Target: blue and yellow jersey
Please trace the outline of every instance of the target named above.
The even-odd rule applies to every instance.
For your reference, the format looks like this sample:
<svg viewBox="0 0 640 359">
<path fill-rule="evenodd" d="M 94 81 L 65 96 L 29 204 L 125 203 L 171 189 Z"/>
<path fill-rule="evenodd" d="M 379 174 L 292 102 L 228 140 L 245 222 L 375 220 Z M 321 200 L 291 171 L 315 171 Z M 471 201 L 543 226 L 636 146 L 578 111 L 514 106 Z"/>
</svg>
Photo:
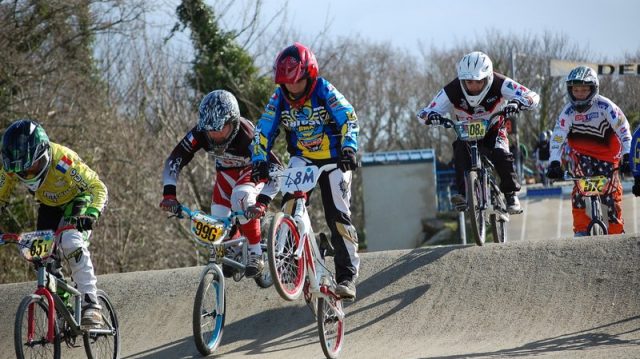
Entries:
<svg viewBox="0 0 640 359">
<path fill-rule="evenodd" d="M 343 147 L 350 147 L 357 151 L 359 127 L 356 114 L 352 106 L 336 88 L 326 80 L 320 77 L 309 99 L 299 108 L 292 108 L 285 99 L 282 90 L 278 87 L 271 98 L 258 122 L 251 147 L 252 153 L 252 162 L 267 160 L 267 154 L 272 147 L 280 125 L 284 129 L 288 145 L 288 152 L 293 156 L 300 156 L 314 160 L 338 159 Z"/>
<path fill-rule="evenodd" d="M 87 205 L 101 213 L 107 203 L 107 188 L 94 171 L 86 165 L 76 153 L 67 147 L 54 143 L 50 143 L 51 151 L 51 162 L 41 185 L 34 193 L 35 198 L 40 202 L 48 206 L 58 207 L 67 204 L 77 196 L 87 194 L 91 195 L 91 202 Z M 10 196 L 19 180 L 14 174 L 7 174 L 0 167 L 0 204 L 8 203 Z"/>
<path fill-rule="evenodd" d="M 632 139 L 630 149 L 630 157 L 629 155 L 631 169 L 634 177 L 640 177 L 640 126 L 633 132 Z"/>
</svg>

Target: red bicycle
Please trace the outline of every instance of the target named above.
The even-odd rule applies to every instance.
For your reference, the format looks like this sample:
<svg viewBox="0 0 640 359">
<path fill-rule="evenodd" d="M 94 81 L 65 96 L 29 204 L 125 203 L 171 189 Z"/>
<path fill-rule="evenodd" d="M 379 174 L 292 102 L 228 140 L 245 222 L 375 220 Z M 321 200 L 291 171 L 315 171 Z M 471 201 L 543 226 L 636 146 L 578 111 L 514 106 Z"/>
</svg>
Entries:
<svg viewBox="0 0 640 359">
<path fill-rule="evenodd" d="M 98 358 L 119 359 L 120 339 L 117 316 L 111 301 L 103 290 L 97 290 L 98 301 L 102 308 L 103 325 L 99 327 L 81 327 L 82 295 L 71 283 L 67 282 L 59 271 L 61 254 L 57 244 L 63 232 L 76 228 L 72 224 L 62 228 L 55 232 L 50 230 L 27 232 L 21 234 L 9 233 L 0 234 L 0 245 L 13 244 L 17 245 L 23 258 L 34 265 L 37 276 L 37 288 L 34 294 L 24 297 L 18 308 L 16 315 L 14 334 L 15 351 L 17 359 L 28 358 L 43 358 L 52 357 L 56 359 L 61 358 L 61 342 L 63 341 L 70 347 L 76 347 L 77 338 L 82 336 L 87 357 L 91 359 Z"/>
</svg>

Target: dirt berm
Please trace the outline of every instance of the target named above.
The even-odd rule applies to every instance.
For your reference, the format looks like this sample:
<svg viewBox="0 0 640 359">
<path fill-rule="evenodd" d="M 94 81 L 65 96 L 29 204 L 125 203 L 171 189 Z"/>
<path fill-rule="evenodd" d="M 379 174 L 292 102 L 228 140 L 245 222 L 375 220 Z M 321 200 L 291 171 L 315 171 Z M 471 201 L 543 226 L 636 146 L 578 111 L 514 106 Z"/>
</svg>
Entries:
<svg viewBox="0 0 640 359">
<path fill-rule="evenodd" d="M 640 284 L 640 240 L 629 236 L 614 236 L 605 239 L 555 240 L 466 247 L 447 247 L 362 254 L 362 272 L 358 287 L 358 300 L 347 306 L 347 331 L 342 358 L 493 358 L 511 357 L 560 358 L 640 358 L 640 301 L 637 294 Z M 191 317 L 193 298 L 201 268 L 180 269 L 99 276 L 99 285 L 110 294 L 121 318 L 122 358 L 200 358 L 191 338 Z M 323 358 L 313 317 L 303 301 L 283 302 L 273 288 L 259 290 L 253 281 L 229 282 L 227 317 L 223 340 L 217 353 L 226 358 L 249 356 L 260 358 Z M 15 311 L 22 296 L 32 290 L 32 282 L 0 286 L 0 346 L 3 358 L 13 358 L 13 326 Z M 63 358 L 83 357 L 82 349 L 64 349 Z"/>
</svg>

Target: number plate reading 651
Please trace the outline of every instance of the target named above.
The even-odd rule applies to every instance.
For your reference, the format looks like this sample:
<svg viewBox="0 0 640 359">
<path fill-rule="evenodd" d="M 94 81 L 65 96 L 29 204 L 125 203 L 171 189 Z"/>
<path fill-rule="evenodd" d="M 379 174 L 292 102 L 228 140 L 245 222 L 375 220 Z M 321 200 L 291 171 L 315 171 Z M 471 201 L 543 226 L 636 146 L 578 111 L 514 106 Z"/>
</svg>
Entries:
<svg viewBox="0 0 640 359">
<path fill-rule="evenodd" d="M 201 241 L 207 243 L 214 243 L 222 237 L 224 233 L 224 225 L 220 223 L 213 223 L 208 221 L 206 217 L 195 216 L 192 221 L 191 230 L 194 235 Z"/>
<path fill-rule="evenodd" d="M 53 246 L 55 239 L 53 231 L 48 230 L 44 231 L 40 231 L 24 233 L 21 236 L 19 242 L 21 255 L 30 261 L 37 259 L 45 259 L 50 256 L 53 249 Z"/>
<path fill-rule="evenodd" d="M 281 191 L 287 193 L 292 193 L 298 191 L 307 192 L 314 188 L 318 178 L 319 170 L 317 166 L 313 165 L 309 166 L 288 168 L 283 172 L 284 179 L 281 184 Z"/>
</svg>

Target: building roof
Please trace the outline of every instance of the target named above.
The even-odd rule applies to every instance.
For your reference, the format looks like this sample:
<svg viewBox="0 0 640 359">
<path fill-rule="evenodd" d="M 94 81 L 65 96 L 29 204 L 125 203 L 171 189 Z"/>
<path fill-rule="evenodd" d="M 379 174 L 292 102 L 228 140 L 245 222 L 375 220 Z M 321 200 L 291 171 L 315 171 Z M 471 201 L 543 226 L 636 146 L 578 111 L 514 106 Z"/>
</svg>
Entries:
<svg viewBox="0 0 640 359">
<path fill-rule="evenodd" d="M 435 162 L 435 150 L 431 149 L 420 149 L 418 150 L 392 151 L 388 152 L 382 152 L 364 153 L 361 158 L 362 166 L 387 165 L 411 163 L 424 162 Z"/>
</svg>

